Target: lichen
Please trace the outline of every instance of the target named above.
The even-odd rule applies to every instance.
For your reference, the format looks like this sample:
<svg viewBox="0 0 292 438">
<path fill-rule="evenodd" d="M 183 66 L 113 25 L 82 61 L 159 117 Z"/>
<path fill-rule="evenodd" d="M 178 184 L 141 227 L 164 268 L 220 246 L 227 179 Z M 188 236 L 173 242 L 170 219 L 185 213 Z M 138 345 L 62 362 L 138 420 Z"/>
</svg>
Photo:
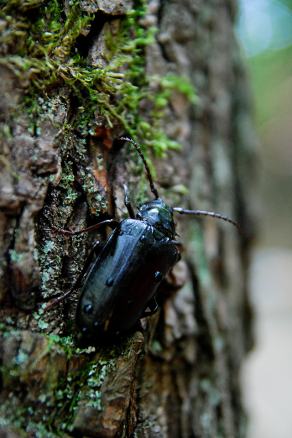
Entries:
<svg viewBox="0 0 292 438">
<path fill-rule="evenodd" d="M 38 345 L 37 349 L 38 355 L 32 361 L 29 353 L 22 347 L 24 338 L 22 332 L 17 330 L 11 330 L 8 325 L 1 323 L 1 336 L 8 342 L 15 341 L 20 342 L 16 357 L 6 359 L 6 364 L 0 367 L 2 386 L 2 397 L 6 398 L 0 401 L 0 424 L 6 427 L 12 427 L 28 433 L 34 433 L 34 436 L 40 437 L 61 436 L 70 429 L 79 402 L 86 397 L 87 402 L 96 407 L 101 406 L 101 397 L 99 390 L 108 372 L 113 366 L 113 359 L 109 358 L 98 359 L 95 355 L 95 348 L 89 347 L 81 349 L 76 347 L 71 337 L 61 337 L 54 335 L 48 335 L 42 338 L 36 334 L 35 341 Z M 57 368 L 57 374 L 51 374 L 50 361 L 60 358 L 63 368 L 68 360 L 72 364 L 64 376 L 62 370 Z M 26 384 L 27 390 L 34 393 L 20 401 L 17 395 L 19 390 L 25 391 Z M 29 346 L 34 337 L 31 333 L 27 339 Z M 34 378 L 43 383 L 35 388 Z M 43 368 L 39 368 L 37 361 L 41 361 Z M 48 360 L 47 366 L 44 366 L 44 357 Z M 63 417 L 60 413 L 67 413 Z M 10 391 L 13 386 L 14 392 Z"/>
</svg>

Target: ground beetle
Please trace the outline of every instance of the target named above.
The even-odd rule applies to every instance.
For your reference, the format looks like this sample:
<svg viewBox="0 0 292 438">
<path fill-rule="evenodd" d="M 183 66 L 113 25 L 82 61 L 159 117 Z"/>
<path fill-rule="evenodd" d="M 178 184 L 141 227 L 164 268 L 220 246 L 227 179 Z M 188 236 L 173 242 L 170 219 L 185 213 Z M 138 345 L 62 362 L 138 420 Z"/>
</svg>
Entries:
<svg viewBox="0 0 292 438">
<path fill-rule="evenodd" d="M 135 326 L 139 319 L 155 312 L 158 308 L 155 298 L 158 286 L 167 274 L 180 259 L 180 242 L 175 239 L 176 235 L 173 213 L 212 216 L 229 222 L 236 226 L 235 222 L 220 214 L 199 210 L 189 210 L 168 206 L 159 196 L 153 181 L 151 173 L 139 145 L 129 138 L 121 136 L 120 140 L 128 142 L 133 145 L 143 161 L 151 191 L 154 195 L 154 199 L 141 205 L 136 214 L 129 200 L 126 185 L 125 188 L 125 205 L 128 211 L 130 218 L 118 222 L 112 218 L 87 228 L 79 231 L 57 230 L 63 234 L 72 235 L 95 230 L 106 225 L 111 226 L 113 230 L 99 254 L 95 258 L 82 277 L 81 294 L 76 313 L 76 322 L 84 337 L 97 342 L 120 333 L 125 333 Z M 45 308 L 49 308 L 68 296 L 71 290 L 63 295 L 50 301 Z M 73 288 L 77 288 L 80 284 L 76 284 Z"/>
</svg>

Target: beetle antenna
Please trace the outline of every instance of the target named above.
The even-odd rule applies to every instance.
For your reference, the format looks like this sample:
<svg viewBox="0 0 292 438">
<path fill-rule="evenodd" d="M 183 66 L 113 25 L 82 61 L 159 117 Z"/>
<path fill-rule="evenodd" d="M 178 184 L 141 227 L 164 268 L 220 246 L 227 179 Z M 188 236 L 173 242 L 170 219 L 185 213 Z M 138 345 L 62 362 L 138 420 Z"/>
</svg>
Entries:
<svg viewBox="0 0 292 438">
<path fill-rule="evenodd" d="M 199 216 L 207 216 L 222 220 L 226 222 L 230 223 L 233 225 L 241 232 L 240 228 L 238 224 L 238 223 L 226 216 L 221 214 L 222 213 L 218 213 L 202 210 L 190 210 L 177 207 L 173 207 L 172 210 L 180 214 L 192 215 Z"/>
<path fill-rule="evenodd" d="M 135 141 L 128 137 L 120 137 L 120 140 L 126 141 L 131 143 L 134 147 L 141 158 L 143 162 L 145 169 L 146 173 L 149 183 L 151 191 L 154 195 L 156 199 L 160 198 L 157 190 L 154 184 L 153 178 L 148 165 L 142 151 L 140 147 Z"/>
</svg>

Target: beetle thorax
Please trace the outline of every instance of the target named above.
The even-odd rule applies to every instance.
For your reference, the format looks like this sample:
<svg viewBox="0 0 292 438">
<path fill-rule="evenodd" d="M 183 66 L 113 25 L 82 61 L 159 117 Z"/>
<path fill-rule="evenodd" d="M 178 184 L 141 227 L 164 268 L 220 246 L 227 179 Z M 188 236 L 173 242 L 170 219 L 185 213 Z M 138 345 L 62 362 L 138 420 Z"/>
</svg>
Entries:
<svg viewBox="0 0 292 438">
<path fill-rule="evenodd" d="M 138 210 L 137 218 L 142 220 L 148 223 L 152 226 L 156 228 L 168 237 L 173 239 L 175 235 L 175 224 L 174 224 L 172 208 L 167 205 L 164 201 L 159 198 L 141 205 Z"/>
</svg>

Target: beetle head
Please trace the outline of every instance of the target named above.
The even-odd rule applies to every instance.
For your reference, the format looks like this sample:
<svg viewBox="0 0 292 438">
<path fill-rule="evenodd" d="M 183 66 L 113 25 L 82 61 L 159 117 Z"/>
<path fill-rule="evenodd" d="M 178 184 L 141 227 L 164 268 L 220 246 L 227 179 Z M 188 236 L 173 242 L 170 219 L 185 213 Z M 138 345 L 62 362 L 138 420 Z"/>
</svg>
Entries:
<svg viewBox="0 0 292 438">
<path fill-rule="evenodd" d="M 154 200 L 147 202 L 141 205 L 138 210 L 137 217 L 138 218 L 145 221 L 151 225 L 156 228 L 168 237 L 174 238 L 175 234 L 175 224 L 174 224 L 172 208 L 167 205 L 162 199 L 159 198 Z"/>
</svg>

